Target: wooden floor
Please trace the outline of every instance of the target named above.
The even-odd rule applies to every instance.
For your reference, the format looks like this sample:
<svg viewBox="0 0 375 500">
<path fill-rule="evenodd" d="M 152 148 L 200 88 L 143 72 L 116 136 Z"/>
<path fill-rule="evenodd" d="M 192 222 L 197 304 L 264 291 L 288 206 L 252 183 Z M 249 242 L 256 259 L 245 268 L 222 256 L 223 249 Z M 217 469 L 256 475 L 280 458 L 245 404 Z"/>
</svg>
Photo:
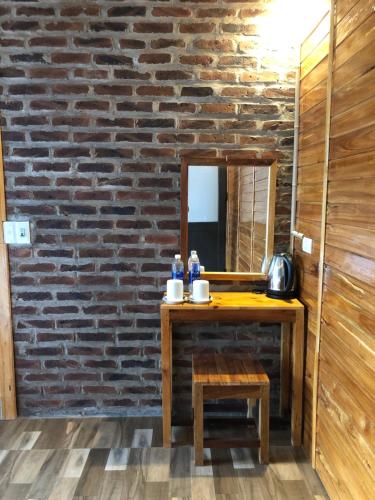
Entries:
<svg viewBox="0 0 375 500">
<path fill-rule="evenodd" d="M 321 483 L 299 449 L 294 449 L 286 444 L 288 438 L 284 431 L 271 431 L 270 466 L 259 466 L 256 450 L 240 449 L 205 449 L 206 461 L 204 467 L 194 467 L 192 442 L 192 431 L 190 426 L 178 426 L 173 428 L 173 437 L 177 445 L 171 449 L 162 449 L 161 419 L 154 417 L 140 418 L 50 419 L 22 419 L 0 423 L 0 496 L 1 500 L 88 499 L 146 499 L 197 499 L 201 500 L 218 499 L 293 499 L 298 500 L 327 498 Z M 244 433 L 244 429 L 237 425 L 229 431 L 231 435 Z M 229 432 L 222 429 L 219 434 L 223 436 Z"/>
</svg>

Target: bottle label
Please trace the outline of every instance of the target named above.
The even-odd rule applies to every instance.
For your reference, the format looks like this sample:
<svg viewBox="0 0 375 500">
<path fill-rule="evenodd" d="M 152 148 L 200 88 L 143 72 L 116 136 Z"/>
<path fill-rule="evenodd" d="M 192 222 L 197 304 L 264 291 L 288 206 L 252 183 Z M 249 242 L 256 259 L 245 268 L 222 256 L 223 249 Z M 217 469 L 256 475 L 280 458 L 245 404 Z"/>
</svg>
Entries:
<svg viewBox="0 0 375 500">
<path fill-rule="evenodd" d="M 172 274 L 172 279 L 184 280 L 184 272 L 182 271 L 173 271 Z"/>
<path fill-rule="evenodd" d="M 200 278 L 200 265 L 197 263 L 193 263 L 190 271 L 189 272 L 189 281 L 190 285 L 194 281 Z"/>
</svg>

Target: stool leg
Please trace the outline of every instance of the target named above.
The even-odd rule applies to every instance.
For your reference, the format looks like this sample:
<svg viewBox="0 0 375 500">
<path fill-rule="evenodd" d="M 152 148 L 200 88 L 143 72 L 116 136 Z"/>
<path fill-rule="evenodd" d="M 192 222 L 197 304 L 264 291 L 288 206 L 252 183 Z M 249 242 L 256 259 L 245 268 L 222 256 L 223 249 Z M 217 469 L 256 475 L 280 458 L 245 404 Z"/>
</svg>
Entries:
<svg viewBox="0 0 375 500">
<path fill-rule="evenodd" d="M 269 384 L 262 387 L 261 391 L 261 395 L 259 409 L 259 435 L 260 439 L 259 460 L 261 464 L 269 464 Z"/>
<path fill-rule="evenodd" d="M 247 418 L 249 419 L 253 417 L 254 415 L 254 407 L 256 403 L 256 399 L 254 398 L 251 398 L 247 399 Z"/>
<path fill-rule="evenodd" d="M 195 463 L 198 467 L 198 465 L 203 465 L 203 389 L 202 385 L 198 384 L 194 384 L 194 436 L 195 458 Z"/>
</svg>

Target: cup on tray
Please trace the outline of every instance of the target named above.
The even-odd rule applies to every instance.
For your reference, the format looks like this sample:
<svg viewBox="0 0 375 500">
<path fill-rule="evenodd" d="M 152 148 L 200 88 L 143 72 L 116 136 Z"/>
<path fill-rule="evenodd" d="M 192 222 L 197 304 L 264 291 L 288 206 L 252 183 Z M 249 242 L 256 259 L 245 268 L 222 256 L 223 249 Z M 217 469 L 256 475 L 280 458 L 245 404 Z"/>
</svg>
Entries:
<svg viewBox="0 0 375 500">
<path fill-rule="evenodd" d="M 205 302 L 210 300 L 209 291 L 209 281 L 205 280 L 195 280 L 193 283 L 192 301 L 202 302 Z"/>
<path fill-rule="evenodd" d="M 167 280 L 167 296 L 166 294 L 167 301 L 172 302 L 179 302 L 183 301 L 183 282 L 182 280 L 174 279 L 169 279 L 171 280 Z"/>
</svg>

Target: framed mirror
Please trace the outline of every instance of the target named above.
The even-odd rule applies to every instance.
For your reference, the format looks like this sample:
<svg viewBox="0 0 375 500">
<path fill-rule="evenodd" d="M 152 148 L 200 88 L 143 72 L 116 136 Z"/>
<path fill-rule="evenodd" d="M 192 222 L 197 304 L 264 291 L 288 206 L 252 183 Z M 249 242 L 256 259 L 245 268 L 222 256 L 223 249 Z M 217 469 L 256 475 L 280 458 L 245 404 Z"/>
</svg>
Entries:
<svg viewBox="0 0 375 500">
<path fill-rule="evenodd" d="M 201 264 L 206 268 L 201 277 L 213 280 L 233 280 L 254 281 L 266 279 L 266 275 L 262 272 L 263 259 L 267 262 L 273 254 L 274 236 L 275 202 L 277 164 L 274 160 L 250 158 L 233 159 L 227 158 L 214 158 L 184 157 L 181 166 L 181 247 L 182 258 L 187 270 L 187 261 L 192 249 L 197 251 Z"/>
</svg>

